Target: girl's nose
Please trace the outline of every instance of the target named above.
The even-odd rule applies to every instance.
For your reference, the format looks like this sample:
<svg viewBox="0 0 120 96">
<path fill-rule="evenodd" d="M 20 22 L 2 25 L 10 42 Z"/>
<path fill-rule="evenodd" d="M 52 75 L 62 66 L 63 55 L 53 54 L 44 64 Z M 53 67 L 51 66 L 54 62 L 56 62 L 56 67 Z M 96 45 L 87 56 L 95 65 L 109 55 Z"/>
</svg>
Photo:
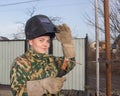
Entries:
<svg viewBox="0 0 120 96">
<path fill-rule="evenodd" d="M 45 42 L 44 45 L 45 47 L 49 47 L 49 43 L 47 42 Z"/>
</svg>

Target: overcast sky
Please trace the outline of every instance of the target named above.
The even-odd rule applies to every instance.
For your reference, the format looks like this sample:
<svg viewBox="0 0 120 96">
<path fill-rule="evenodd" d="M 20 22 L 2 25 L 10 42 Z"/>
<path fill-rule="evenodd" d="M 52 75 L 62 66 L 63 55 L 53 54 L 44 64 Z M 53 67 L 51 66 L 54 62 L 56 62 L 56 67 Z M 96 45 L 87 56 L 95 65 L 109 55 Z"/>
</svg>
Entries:
<svg viewBox="0 0 120 96">
<path fill-rule="evenodd" d="M 94 0 L 58 0 L 60 1 L 54 0 L 0 0 L 0 36 L 4 36 L 9 38 L 10 40 L 13 36 L 13 33 L 19 33 L 22 26 L 23 25 L 19 23 L 25 23 L 28 19 L 30 17 L 28 13 L 29 13 L 28 10 L 32 10 L 33 7 L 35 7 L 35 14 L 42 14 L 46 15 L 50 17 L 61 17 L 62 19 L 62 23 L 67 23 L 71 29 L 73 34 L 73 36 L 81 38 L 85 38 L 86 34 L 88 34 L 91 38 L 91 35 L 94 39 L 94 28 L 90 27 L 86 22 L 86 15 L 94 16 L 94 12 L 92 4 Z"/>
</svg>

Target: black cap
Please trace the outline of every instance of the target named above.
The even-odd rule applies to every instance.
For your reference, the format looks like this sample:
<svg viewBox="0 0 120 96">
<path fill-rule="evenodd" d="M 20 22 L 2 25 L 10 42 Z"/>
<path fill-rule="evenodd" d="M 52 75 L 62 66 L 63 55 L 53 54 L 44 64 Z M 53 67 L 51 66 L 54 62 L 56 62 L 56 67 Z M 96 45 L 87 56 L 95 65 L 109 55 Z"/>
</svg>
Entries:
<svg viewBox="0 0 120 96">
<path fill-rule="evenodd" d="M 30 40 L 31 39 L 37 38 L 37 37 L 45 35 L 49 35 L 51 37 L 49 38 L 54 38 L 55 37 L 56 27 L 55 26 L 47 16 L 43 15 L 37 15 L 32 17 L 26 22 L 25 31 L 26 39 Z"/>
</svg>

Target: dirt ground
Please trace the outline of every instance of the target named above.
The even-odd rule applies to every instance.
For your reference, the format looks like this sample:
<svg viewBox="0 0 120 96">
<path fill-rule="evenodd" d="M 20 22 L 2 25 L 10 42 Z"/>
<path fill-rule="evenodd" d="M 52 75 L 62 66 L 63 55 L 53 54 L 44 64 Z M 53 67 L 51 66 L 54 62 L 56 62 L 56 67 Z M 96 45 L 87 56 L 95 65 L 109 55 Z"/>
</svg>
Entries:
<svg viewBox="0 0 120 96">
<path fill-rule="evenodd" d="M 6 85 L 0 85 L 0 96 L 12 96 L 12 94 L 10 90 L 10 86 Z"/>
<path fill-rule="evenodd" d="M 120 76 L 117 75 L 116 76 L 112 76 L 112 81 L 111 82 L 112 82 L 112 90 L 111 91 L 112 94 L 114 94 L 115 96 L 120 96 L 120 81 L 119 81 L 120 80 Z M 95 75 L 90 75 L 90 77 L 88 77 L 88 85 L 89 85 L 89 89 L 93 93 L 94 92 L 95 95 L 95 91 L 96 91 L 97 85 L 96 82 L 98 82 L 96 81 L 96 76 Z M 100 81 L 99 81 L 100 83 L 99 83 L 99 88 L 101 89 L 99 91 L 100 91 L 100 93 L 105 94 L 100 96 L 105 96 L 106 93 L 106 76 L 102 74 L 100 75 Z M 115 94 L 116 94 L 116 95 Z"/>
<path fill-rule="evenodd" d="M 112 88 L 111 92 L 113 95 L 114 96 L 120 96 L 120 62 L 113 62 L 115 63 L 111 63 L 111 82 Z M 96 79 L 96 67 L 95 63 L 92 64 L 91 62 L 88 66 L 88 71 L 87 76 L 88 74 L 87 79 L 87 83 L 89 87 L 89 90 L 96 91 L 97 86 L 96 83 L 97 82 Z M 104 63 L 100 63 L 100 73 L 99 75 L 100 79 L 99 80 L 100 84 L 99 82 L 100 87 L 99 85 L 100 90 L 100 94 L 101 93 L 103 94 L 100 96 L 105 96 L 106 92 L 106 82 L 107 82 L 106 78 L 107 80 L 106 75 L 106 65 Z"/>
</svg>

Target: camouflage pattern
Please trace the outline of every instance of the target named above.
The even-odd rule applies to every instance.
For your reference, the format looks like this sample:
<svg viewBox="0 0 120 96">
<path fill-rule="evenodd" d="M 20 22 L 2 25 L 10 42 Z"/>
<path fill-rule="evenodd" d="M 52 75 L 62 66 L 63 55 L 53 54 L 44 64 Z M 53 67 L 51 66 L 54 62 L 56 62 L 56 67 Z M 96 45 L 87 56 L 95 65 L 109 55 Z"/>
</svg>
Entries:
<svg viewBox="0 0 120 96">
<path fill-rule="evenodd" d="M 74 68 L 75 64 L 71 62 L 68 62 L 68 64 L 65 70 L 62 70 L 61 67 L 63 63 L 64 59 L 64 57 L 58 57 L 52 56 L 45 54 L 39 54 L 35 53 L 32 49 L 29 49 L 26 53 L 21 56 L 17 57 L 14 62 L 11 69 L 10 74 L 11 88 L 13 95 L 14 96 L 28 96 L 27 94 L 26 83 L 27 81 L 34 80 L 38 80 L 52 76 L 54 77 L 61 76 L 65 75 L 66 74 L 71 70 Z M 50 94 L 46 94 L 43 96 L 63 96 L 59 94 L 62 94 L 60 93 L 59 93 L 55 95 Z M 72 60 L 75 60 L 75 58 L 72 58 Z"/>
</svg>

